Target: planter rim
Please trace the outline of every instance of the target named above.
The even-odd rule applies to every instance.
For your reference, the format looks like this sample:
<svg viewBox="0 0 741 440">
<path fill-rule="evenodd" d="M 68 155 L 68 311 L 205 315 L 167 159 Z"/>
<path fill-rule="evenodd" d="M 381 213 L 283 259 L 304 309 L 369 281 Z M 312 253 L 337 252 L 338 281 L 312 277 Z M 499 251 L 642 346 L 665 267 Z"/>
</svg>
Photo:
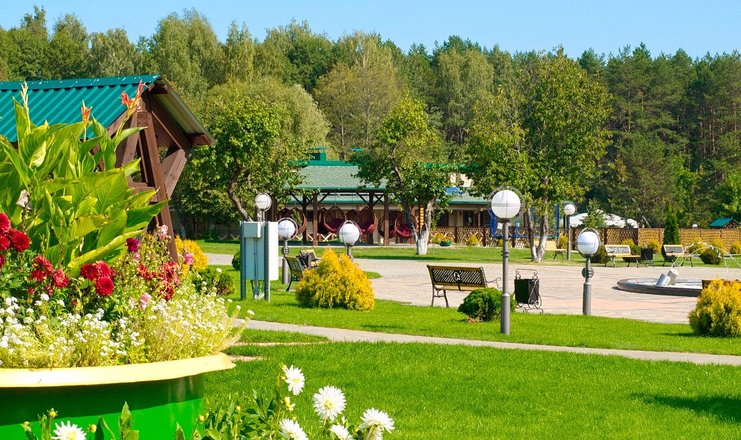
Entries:
<svg viewBox="0 0 741 440">
<path fill-rule="evenodd" d="M 167 380 L 196 375 L 212 371 L 232 369 L 236 365 L 223 353 L 218 353 L 213 355 L 201 357 L 168 361 L 108 366 L 65 368 L 26 369 L 0 369 L 0 388 L 32 388 L 78 386 L 158 381 Z"/>
</svg>

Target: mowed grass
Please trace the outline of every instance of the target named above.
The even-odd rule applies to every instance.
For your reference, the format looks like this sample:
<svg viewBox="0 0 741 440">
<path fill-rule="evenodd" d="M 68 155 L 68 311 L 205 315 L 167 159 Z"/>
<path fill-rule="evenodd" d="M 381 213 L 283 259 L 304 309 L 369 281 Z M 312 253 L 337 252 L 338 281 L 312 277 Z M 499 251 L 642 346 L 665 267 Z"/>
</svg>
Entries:
<svg viewBox="0 0 741 440">
<path fill-rule="evenodd" d="M 444 248 L 433 245 L 428 248 L 428 254 L 423 256 L 416 255 L 416 249 L 412 246 L 372 246 L 362 245 L 353 247 L 352 253 L 355 258 L 384 259 L 401 259 L 427 261 L 458 261 L 488 263 L 502 261 L 502 248 L 484 247 L 467 247 L 462 244 Z M 196 240 L 198 244 L 204 252 L 233 255 L 239 250 L 238 241 L 216 241 Z M 547 252 L 546 259 L 548 264 L 565 265 L 584 264 L 584 260 L 576 251 L 572 253 L 572 260 L 568 261 L 560 257 L 554 260 L 552 253 Z M 525 249 L 510 249 L 510 261 L 514 263 L 532 262 L 529 250 Z M 296 243 L 290 247 L 291 255 L 296 255 L 301 249 L 310 249 L 311 245 L 305 246 Z M 344 252 L 344 248 L 338 245 L 330 247 L 337 253 Z M 327 247 L 322 246 L 314 249 L 319 257 Z"/>
<path fill-rule="evenodd" d="M 433 245 L 429 247 L 427 255 L 416 255 L 416 249 L 412 246 L 391 246 L 361 245 L 353 248 L 352 253 L 355 258 L 368 259 L 399 259 L 424 261 L 482 263 L 493 263 L 502 261 L 502 248 L 486 247 L 467 247 L 463 245 L 455 245 L 451 247 L 440 247 Z M 240 248 L 237 241 L 213 241 L 197 240 L 198 244 L 204 252 L 233 255 Z M 585 259 L 576 251 L 572 251 L 570 261 L 560 257 L 553 259 L 553 252 L 546 252 L 545 259 L 538 264 L 553 265 L 576 265 L 581 266 L 585 264 Z M 510 249 L 509 261 L 514 264 L 519 263 L 533 263 L 531 258 L 529 249 L 521 249 Z M 312 246 L 302 246 L 297 243 L 290 248 L 291 255 L 296 255 L 302 249 L 308 249 Z M 654 265 L 663 262 L 660 254 L 654 257 Z M 698 258 L 694 258 L 692 264 L 702 266 L 705 264 Z M 321 246 L 315 249 L 318 256 L 328 247 Z M 335 252 L 344 252 L 342 246 L 337 245 L 332 247 Z M 624 266 L 628 264 L 617 258 L 616 264 Z M 731 261 L 727 263 L 729 267 L 736 267 L 736 263 Z"/>
<path fill-rule="evenodd" d="M 312 409 L 311 397 L 321 386 L 334 385 L 343 390 L 347 399 L 346 417 L 356 422 L 364 410 L 371 407 L 385 410 L 394 418 L 396 429 L 388 438 L 400 439 L 498 439 L 502 438 L 657 439 L 699 438 L 714 439 L 738 438 L 741 427 L 741 389 L 732 385 L 741 381 L 741 369 L 727 366 L 702 366 L 680 363 L 636 361 L 617 357 L 471 347 L 406 344 L 333 343 L 307 346 L 231 348 L 229 352 L 262 357 L 260 361 L 238 364 L 235 369 L 206 375 L 206 393 L 209 398 L 218 398 L 236 391 L 271 390 L 282 364 L 299 366 L 306 376 L 306 387 L 302 394 L 294 398 L 297 419 L 314 439 L 319 423 Z"/>
</svg>

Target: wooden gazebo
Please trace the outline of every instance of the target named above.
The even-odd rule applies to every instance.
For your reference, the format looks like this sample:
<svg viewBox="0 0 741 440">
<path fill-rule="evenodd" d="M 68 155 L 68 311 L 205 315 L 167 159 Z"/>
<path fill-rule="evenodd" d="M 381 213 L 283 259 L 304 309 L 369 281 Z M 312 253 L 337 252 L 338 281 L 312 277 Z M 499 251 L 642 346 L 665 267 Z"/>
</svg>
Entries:
<svg viewBox="0 0 741 440">
<path fill-rule="evenodd" d="M 139 190 L 156 190 L 152 203 L 171 198 L 192 147 L 200 145 L 212 145 L 214 140 L 168 83 L 158 75 L 140 75 L 136 76 L 27 82 L 28 98 L 32 121 L 37 124 L 47 121 L 51 124 L 76 122 L 80 120 L 80 105 L 84 101 L 87 106 L 92 108 L 92 115 L 113 134 L 125 117 L 126 107 L 121 104 L 122 92 L 134 97 L 140 83 L 145 85 L 140 106 L 127 123 L 127 127 L 147 127 L 136 135 L 132 136 L 119 146 L 117 152 L 117 166 L 140 157 L 141 178 L 130 182 L 131 186 Z M 12 142 L 16 140 L 13 99 L 20 100 L 21 82 L 0 82 L 0 133 Z M 169 206 L 165 205 L 156 221 L 173 231 Z M 174 245 L 170 248 L 172 256 L 176 257 Z"/>
</svg>

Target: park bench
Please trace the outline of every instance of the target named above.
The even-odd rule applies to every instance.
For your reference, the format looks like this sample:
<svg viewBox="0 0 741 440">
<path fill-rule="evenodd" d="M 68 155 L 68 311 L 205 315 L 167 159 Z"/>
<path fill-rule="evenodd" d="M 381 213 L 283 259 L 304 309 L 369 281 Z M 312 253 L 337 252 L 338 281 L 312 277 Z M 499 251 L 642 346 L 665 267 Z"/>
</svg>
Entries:
<svg viewBox="0 0 741 440">
<path fill-rule="evenodd" d="M 680 268 L 688 259 L 692 267 L 694 268 L 693 259 L 700 256 L 696 254 L 688 253 L 685 248 L 681 245 L 664 245 L 663 247 L 664 253 L 666 257 L 662 266 L 668 261 L 669 262 L 679 261 L 681 258 Z"/>
<path fill-rule="evenodd" d="M 291 277 L 288 285 L 286 291 L 289 291 L 293 281 L 299 281 L 303 279 L 304 271 L 308 269 L 302 264 L 298 257 L 286 256 L 286 260 L 290 269 Z"/>
<path fill-rule="evenodd" d="M 614 268 L 616 267 L 615 260 L 617 258 L 623 258 L 628 264 L 629 267 L 632 262 L 636 262 L 636 267 L 640 267 L 639 266 L 640 255 L 632 255 L 631 250 L 629 245 L 605 245 L 605 249 L 607 256 L 607 261 L 605 264 L 605 268 L 609 262 L 612 262 Z"/>
<path fill-rule="evenodd" d="M 300 261 L 304 268 L 315 268 L 318 266 L 321 259 L 317 257 L 315 251 L 311 249 L 300 250 L 298 257 L 299 262 Z"/>
<path fill-rule="evenodd" d="M 441 297 L 445 299 L 447 308 L 449 305 L 447 295 L 447 290 L 470 291 L 480 288 L 487 288 L 488 282 L 486 279 L 483 267 L 447 266 L 427 265 L 431 280 L 432 286 L 432 304 L 434 307 L 434 300 Z M 498 286 L 498 280 L 493 280 L 494 283 Z"/>
<path fill-rule="evenodd" d="M 553 259 L 557 259 L 555 258 L 560 255 L 563 259 L 566 252 L 568 250 L 564 248 L 559 248 L 557 247 L 557 243 L 554 241 L 550 241 L 550 240 L 546 242 L 546 246 L 545 249 L 546 253 L 550 251 L 554 252 Z"/>
</svg>

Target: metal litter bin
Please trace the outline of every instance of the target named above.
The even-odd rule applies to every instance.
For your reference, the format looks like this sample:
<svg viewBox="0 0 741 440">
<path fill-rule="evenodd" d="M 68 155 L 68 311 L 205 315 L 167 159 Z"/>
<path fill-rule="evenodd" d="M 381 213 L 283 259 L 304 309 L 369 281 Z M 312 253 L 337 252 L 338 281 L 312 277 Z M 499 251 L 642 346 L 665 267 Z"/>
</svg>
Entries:
<svg viewBox="0 0 741 440">
<path fill-rule="evenodd" d="M 542 300 L 539 291 L 539 280 L 536 270 L 528 269 L 515 269 L 514 291 L 515 299 L 518 303 L 518 307 L 525 311 L 536 309 L 543 313 L 542 306 Z M 523 278 L 521 272 L 532 272 L 531 278 Z"/>
</svg>

